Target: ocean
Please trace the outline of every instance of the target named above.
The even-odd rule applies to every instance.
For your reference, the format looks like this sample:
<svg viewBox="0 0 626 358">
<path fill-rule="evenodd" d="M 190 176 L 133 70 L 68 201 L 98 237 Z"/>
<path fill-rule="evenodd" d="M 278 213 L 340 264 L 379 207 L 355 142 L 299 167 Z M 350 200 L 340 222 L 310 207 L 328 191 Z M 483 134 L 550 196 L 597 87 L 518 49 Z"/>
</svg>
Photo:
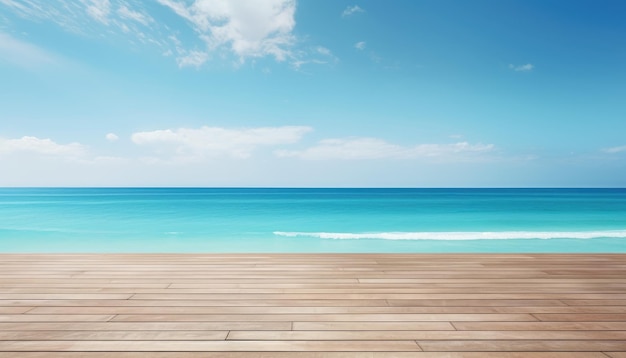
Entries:
<svg viewBox="0 0 626 358">
<path fill-rule="evenodd" d="M 289 189 L 267 188 L 0 188 L 0 252 L 48 253 L 61 252 L 102 253 L 230 252 L 237 253 L 287 252 L 308 253 L 343 252 L 453 253 L 476 252 L 492 253 L 583 252 L 626 253 L 626 189 Z"/>
</svg>

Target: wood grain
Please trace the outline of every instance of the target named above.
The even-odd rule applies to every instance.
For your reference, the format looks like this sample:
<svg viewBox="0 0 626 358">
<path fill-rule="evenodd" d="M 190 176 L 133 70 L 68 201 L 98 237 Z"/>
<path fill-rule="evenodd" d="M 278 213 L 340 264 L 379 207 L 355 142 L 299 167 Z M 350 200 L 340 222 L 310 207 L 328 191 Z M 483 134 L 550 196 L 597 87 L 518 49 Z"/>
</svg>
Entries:
<svg viewBox="0 0 626 358">
<path fill-rule="evenodd" d="M 626 358 L 626 255 L 620 254 L 0 254 L 0 358 L 76 357 L 237 358 L 259 357 L 348 358 L 494 358 L 566 358 Z"/>
</svg>

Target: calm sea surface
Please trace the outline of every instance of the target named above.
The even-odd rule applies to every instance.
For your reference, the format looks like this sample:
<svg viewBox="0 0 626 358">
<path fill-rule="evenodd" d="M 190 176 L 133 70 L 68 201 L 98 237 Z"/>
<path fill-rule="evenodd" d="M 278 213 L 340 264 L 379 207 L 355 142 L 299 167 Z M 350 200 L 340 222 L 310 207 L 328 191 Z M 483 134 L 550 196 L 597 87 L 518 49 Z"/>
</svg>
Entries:
<svg viewBox="0 0 626 358">
<path fill-rule="evenodd" d="M 626 252 L 626 189 L 252 189 L 170 188 L 0 188 L 0 252 Z"/>
</svg>

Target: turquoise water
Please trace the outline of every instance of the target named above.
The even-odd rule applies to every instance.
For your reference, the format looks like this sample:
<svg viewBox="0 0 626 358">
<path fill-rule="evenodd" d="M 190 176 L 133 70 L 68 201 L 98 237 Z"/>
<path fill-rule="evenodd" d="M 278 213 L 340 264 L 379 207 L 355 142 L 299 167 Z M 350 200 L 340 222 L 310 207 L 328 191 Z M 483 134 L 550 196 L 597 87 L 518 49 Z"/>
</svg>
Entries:
<svg viewBox="0 0 626 358">
<path fill-rule="evenodd" d="M 166 188 L 0 188 L 0 252 L 626 252 L 626 189 L 252 189 Z"/>
</svg>

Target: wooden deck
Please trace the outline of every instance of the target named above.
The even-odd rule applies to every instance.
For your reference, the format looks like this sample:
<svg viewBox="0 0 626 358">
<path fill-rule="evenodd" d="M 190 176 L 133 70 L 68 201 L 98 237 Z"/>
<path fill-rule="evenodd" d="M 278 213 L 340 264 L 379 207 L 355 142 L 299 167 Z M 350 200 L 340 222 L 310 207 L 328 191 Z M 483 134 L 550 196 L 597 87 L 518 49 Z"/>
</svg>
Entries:
<svg viewBox="0 0 626 358">
<path fill-rule="evenodd" d="M 0 258 L 0 357 L 173 357 L 196 358 L 204 357 L 403 358 L 484 358 L 499 357 L 626 358 L 626 255 L 570 254 L 546 255 L 420 254 L 155 254 L 104 255 L 2 254 Z"/>
</svg>

